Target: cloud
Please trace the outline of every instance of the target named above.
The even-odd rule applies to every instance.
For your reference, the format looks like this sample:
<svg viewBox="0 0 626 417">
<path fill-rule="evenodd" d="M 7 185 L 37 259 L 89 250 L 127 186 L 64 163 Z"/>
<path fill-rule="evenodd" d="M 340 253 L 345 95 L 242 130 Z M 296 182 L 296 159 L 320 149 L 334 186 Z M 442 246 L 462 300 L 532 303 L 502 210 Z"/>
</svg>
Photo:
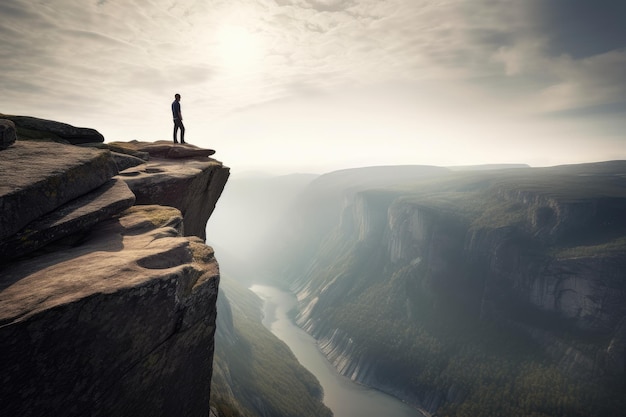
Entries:
<svg viewBox="0 0 626 417">
<path fill-rule="evenodd" d="M 356 3 L 355 1 L 351 0 L 306 0 L 306 4 L 307 3 L 314 9 L 318 11 L 323 11 L 332 12 L 343 11 L 347 9 Z"/>
<path fill-rule="evenodd" d="M 391 85 L 414 94 L 395 100 L 398 108 L 414 104 L 415 111 L 428 111 L 428 104 L 437 101 L 437 110 L 443 113 L 445 108 L 458 119 L 470 109 L 500 114 L 501 108 L 524 117 L 537 114 L 566 114 L 573 109 L 608 109 L 626 95 L 624 29 L 618 25 L 619 7 L 588 6 L 579 0 L 384 0 L 205 0 L 89 1 L 57 0 L 53 3 L 11 0 L 0 3 L 0 94 L 9 108 L 0 111 L 25 113 L 64 120 L 68 111 L 80 118 L 85 112 L 112 120 L 126 116 L 128 125 L 166 111 L 172 94 L 177 90 L 184 94 L 187 117 L 224 117 L 278 102 L 294 103 L 324 97 L 374 91 Z M 580 23 L 584 15 L 606 18 L 611 31 L 596 32 L 599 19 Z"/>
<path fill-rule="evenodd" d="M 77 42 L 95 46 L 96 47 L 128 47 L 133 45 L 128 43 L 107 35 L 93 31 L 87 30 L 69 29 L 64 31 L 64 35 L 72 39 Z"/>
<path fill-rule="evenodd" d="M 198 90 L 223 92 L 219 100 L 232 103 L 230 97 L 236 95 L 247 101 L 263 102 L 278 95 L 299 92 L 289 86 L 305 85 L 307 90 L 327 90 L 345 85 L 379 83 L 400 78 L 408 80 L 457 78 L 481 73 L 486 51 L 466 41 L 468 31 L 473 30 L 485 39 L 496 39 L 503 32 L 477 23 L 469 24 L 456 7 L 464 3 L 429 0 L 352 1 L 336 0 L 305 0 L 283 1 L 276 4 L 252 1 L 183 2 L 156 0 L 138 5 L 112 0 L 97 4 L 75 3 L 67 0 L 54 10 L 35 10 L 25 2 L 13 11 L 23 39 L 19 41 L 7 34 L 2 39 L 7 46 L 12 45 L 25 69 L 39 67 L 59 74 L 58 83 L 73 79 L 105 89 L 123 88 L 123 83 L 128 82 L 127 89 L 143 88 L 158 92 L 160 83 L 198 83 Z M 259 39 L 264 51 L 263 63 L 251 65 L 238 75 L 220 70 L 215 34 L 224 23 L 243 27 Z M 247 91 L 262 93 L 268 96 L 234 93 L 241 85 L 249 86 Z M 27 27 L 44 28 L 30 33 Z M 76 87 L 71 81 L 67 87 Z M 87 87 L 85 92 L 93 96 Z"/>
<path fill-rule="evenodd" d="M 502 63 L 505 74 L 512 80 L 519 79 L 528 80 L 520 87 L 525 88 L 530 85 L 535 86 L 530 95 L 535 109 L 549 112 L 588 107 L 595 107 L 622 101 L 626 94 L 626 80 L 623 75 L 626 64 L 626 49 L 615 50 L 582 58 L 575 58 L 566 54 L 552 56 L 547 50 L 546 42 L 538 37 L 506 47 L 500 47 L 492 57 L 492 61 Z M 527 82 L 534 78 L 534 83 Z"/>
<path fill-rule="evenodd" d="M 548 1 L 532 0 L 528 2 L 529 20 L 534 30 L 542 34 L 547 39 L 547 51 L 549 55 L 557 57 L 564 54 L 577 59 L 603 54 L 615 50 L 624 49 L 626 40 L 626 26 L 624 22 L 626 15 L 626 3 L 621 0 L 604 0 L 600 2 L 593 2 L 585 0 L 554 0 Z"/>
<path fill-rule="evenodd" d="M 103 113 L 111 111 L 116 102 L 130 91 L 135 91 L 133 101 L 137 107 L 136 100 L 155 101 L 150 95 L 163 94 L 163 88 L 205 83 L 214 73 L 213 67 L 205 63 L 200 55 L 191 53 L 194 46 L 194 38 L 186 33 L 191 24 L 181 21 L 180 14 L 168 12 L 171 1 L 150 1 L 139 5 L 113 0 L 105 2 L 75 2 L 67 0 L 58 0 L 53 8 L 43 3 L 35 6 L 31 2 L 18 0 L 0 4 L 0 41 L 3 57 L 0 70 L 0 94 L 20 112 L 40 112 L 51 117 L 59 110 L 89 108 Z M 60 107 L 57 103 L 67 103 Z"/>
<path fill-rule="evenodd" d="M 622 102 L 626 96 L 626 81 L 624 77 L 624 68 L 626 68 L 626 49 L 622 51 L 613 51 L 580 59 L 575 59 L 565 55 L 550 61 L 552 71 L 559 80 L 541 92 L 543 105 L 549 110 L 561 110 L 585 107 L 595 107 L 607 104 Z"/>
<path fill-rule="evenodd" d="M 34 8 L 30 6 L 26 3 L 21 1 L 15 1 L 11 2 L 6 2 L 0 3 L 0 15 L 2 15 L 7 22 L 18 20 L 28 20 L 30 21 L 35 20 L 40 16 L 34 10 Z"/>
</svg>

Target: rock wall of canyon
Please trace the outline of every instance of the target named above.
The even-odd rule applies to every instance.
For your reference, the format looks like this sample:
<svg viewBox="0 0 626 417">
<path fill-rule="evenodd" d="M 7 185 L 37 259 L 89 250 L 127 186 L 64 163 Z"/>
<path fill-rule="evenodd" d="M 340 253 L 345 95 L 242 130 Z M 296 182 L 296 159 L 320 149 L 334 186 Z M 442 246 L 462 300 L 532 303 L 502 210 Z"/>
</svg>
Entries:
<svg viewBox="0 0 626 417">
<path fill-rule="evenodd" d="M 373 329 L 377 320 L 388 319 L 390 325 L 405 323 L 404 332 L 418 318 L 446 310 L 445 304 L 462 306 L 465 314 L 518 331 L 535 342 L 565 375 L 585 379 L 624 375 L 626 304 L 626 223 L 623 218 L 626 207 L 625 163 L 615 162 L 548 169 L 535 178 L 533 169 L 508 174 L 463 176 L 454 173 L 437 181 L 417 181 L 414 188 L 388 186 L 346 192 L 340 212 L 328 217 L 336 225 L 329 232 L 296 256 L 289 283 L 301 302 L 297 323 L 315 337 L 330 360 L 345 376 L 388 392 L 433 411 L 443 404 L 462 400 L 463 394 L 458 386 L 450 386 L 446 393 L 426 389 L 416 392 L 394 382 L 385 370 L 394 362 L 393 358 L 381 358 L 372 352 L 377 349 L 359 343 L 369 327 Z M 304 222 L 316 222 L 314 208 L 301 212 Z M 358 328 L 342 327 L 342 323 L 360 323 Z M 380 309 L 391 313 L 389 317 L 378 317 Z M 386 341 L 380 345 L 393 345 L 395 341 Z M 318 205 L 329 205 L 321 198 Z"/>
</svg>

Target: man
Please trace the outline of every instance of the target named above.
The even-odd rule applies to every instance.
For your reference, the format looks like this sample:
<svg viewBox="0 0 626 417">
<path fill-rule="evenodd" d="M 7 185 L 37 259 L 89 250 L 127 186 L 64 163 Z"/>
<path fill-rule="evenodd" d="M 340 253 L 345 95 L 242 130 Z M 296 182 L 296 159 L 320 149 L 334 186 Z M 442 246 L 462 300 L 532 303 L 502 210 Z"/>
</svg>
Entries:
<svg viewBox="0 0 626 417">
<path fill-rule="evenodd" d="M 180 127 L 181 133 L 180 138 L 182 144 L 186 143 L 184 139 L 185 128 L 182 122 L 183 118 L 182 117 L 180 102 L 181 97 L 180 94 L 175 94 L 175 100 L 171 105 L 173 116 L 174 126 L 173 135 L 173 139 L 174 143 L 178 143 L 177 138 L 177 132 Z"/>
</svg>

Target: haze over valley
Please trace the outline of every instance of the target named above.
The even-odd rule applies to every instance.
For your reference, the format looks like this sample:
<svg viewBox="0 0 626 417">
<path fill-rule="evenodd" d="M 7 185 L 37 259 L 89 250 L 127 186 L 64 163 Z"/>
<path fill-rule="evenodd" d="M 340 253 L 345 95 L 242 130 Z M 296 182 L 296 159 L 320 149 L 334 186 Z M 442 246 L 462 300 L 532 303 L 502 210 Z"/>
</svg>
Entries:
<svg viewBox="0 0 626 417">
<path fill-rule="evenodd" d="M 622 214 L 626 207 L 626 162 L 614 162 L 538 168 L 512 166 L 449 168 L 428 166 L 370 167 L 337 171 L 316 177 L 300 176 L 232 180 L 207 228 L 209 239 L 221 240 L 221 224 L 237 222 L 242 231 L 242 249 L 256 241 L 256 250 L 243 251 L 245 258 L 229 258 L 237 249 L 224 248 L 223 271 L 234 270 L 242 283 L 265 283 L 294 293 L 298 300 L 294 321 L 317 340 L 318 348 L 344 377 L 387 392 L 428 413 L 443 415 L 531 415 L 554 416 L 617 415 L 622 406 L 625 302 L 626 228 Z M 285 184 L 283 198 L 245 201 L 250 182 L 276 197 Z M 264 213 L 281 213 L 274 226 L 254 235 Z"/>
</svg>

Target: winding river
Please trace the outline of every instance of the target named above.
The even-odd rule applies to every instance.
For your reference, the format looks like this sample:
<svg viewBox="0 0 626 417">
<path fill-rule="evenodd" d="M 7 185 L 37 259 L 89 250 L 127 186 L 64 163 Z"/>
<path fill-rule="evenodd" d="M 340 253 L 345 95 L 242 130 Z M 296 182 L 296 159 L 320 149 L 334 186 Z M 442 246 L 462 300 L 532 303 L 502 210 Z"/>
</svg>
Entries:
<svg viewBox="0 0 626 417">
<path fill-rule="evenodd" d="M 287 344 L 301 364 L 306 368 L 317 378 L 324 390 L 324 402 L 332 411 L 335 417 L 423 417 L 422 413 L 399 400 L 381 392 L 355 383 L 338 373 L 326 359 L 318 348 L 315 340 L 303 330 L 296 326 L 287 314 L 296 304 L 296 299 L 294 295 L 274 287 L 263 285 L 253 285 L 250 289 L 264 301 L 264 312 L 263 325 L 271 331 L 274 335 Z"/>
</svg>

